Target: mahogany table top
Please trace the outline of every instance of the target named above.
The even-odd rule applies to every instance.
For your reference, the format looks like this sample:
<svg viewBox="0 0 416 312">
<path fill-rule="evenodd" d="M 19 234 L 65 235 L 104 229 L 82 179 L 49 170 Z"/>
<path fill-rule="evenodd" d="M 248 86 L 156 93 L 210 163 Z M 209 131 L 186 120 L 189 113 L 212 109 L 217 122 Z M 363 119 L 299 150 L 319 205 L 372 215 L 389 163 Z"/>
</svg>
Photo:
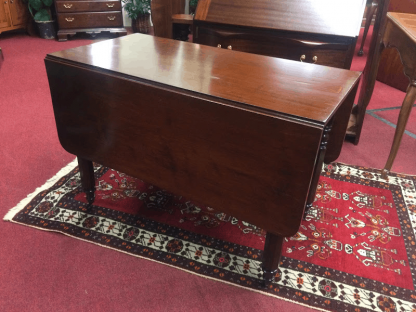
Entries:
<svg viewBox="0 0 416 312">
<path fill-rule="evenodd" d="M 360 73 L 346 70 L 233 51 L 223 50 L 207 46 L 138 34 L 131 35 L 49 54 L 47 58 L 61 61 L 86 65 L 101 71 L 110 71 L 114 74 L 125 76 L 130 79 L 147 81 L 185 90 L 212 97 L 229 100 L 236 106 L 270 115 L 287 116 L 325 125 L 359 78 Z"/>
<path fill-rule="evenodd" d="M 416 42 L 416 14 L 401 13 L 395 12 L 388 12 L 387 14 L 387 18 L 388 18 L 405 32 L 406 32 L 413 41 Z"/>
</svg>

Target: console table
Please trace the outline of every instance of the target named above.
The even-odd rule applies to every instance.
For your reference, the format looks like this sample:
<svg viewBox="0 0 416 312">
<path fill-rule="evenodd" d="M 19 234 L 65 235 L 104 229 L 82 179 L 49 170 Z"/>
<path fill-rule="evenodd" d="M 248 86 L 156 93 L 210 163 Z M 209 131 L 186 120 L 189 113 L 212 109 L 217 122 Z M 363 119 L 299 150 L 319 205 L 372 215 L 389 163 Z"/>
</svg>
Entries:
<svg viewBox="0 0 416 312">
<path fill-rule="evenodd" d="M 408 79 L 408 85 L 405 97 L 402 104 L 392 145 L 388 159 L 382 171 L 382 178 L 387 179 L 388 173 L 391 169 L 399 148 L 404 131 L 413 106 L 416 100 L 416 60 L 415 56 L 416 50 L 416 14 L 388 12 L 384 24 L 378 35 L 378 40 L 374 42 L 371 49 L 373 56 L 372 60 L 366 68 L 364 73 L 364 77 L 361 89 L 364 93 L 360 94 L 358 105 L 357 126 L 359 126 L 358 130 L 360 131 L 363 123 L 365 111 L 370 101 L 374 88 L 381 53 L 386 48 L 396 48 L 400 55 L 400 58 L 404 68 L 404 73 Z M 359 131 L 358 133 L 357 140 L 359 139 Z"/>
<path fill-rule="evenodd" d="M 267 231 L 263 262 L 265 280 L 272 281 L 278 266 L 284 237 L 295 235 L 298 230 L 306 207 L 312 206 L 323 163 L 337 159 L 341 149 L 361 73 L 216 48 L 138 34 L 128 36 L 50 54 L 45 59 L 59 139 L 63 147 L 70 153 L 77 155 L 83 185 L 90 205 L 94 200 L 94 177 L 92 160 L 191 199 L 200 201 L 217 209 L 263 228 Z"/>
</svg>

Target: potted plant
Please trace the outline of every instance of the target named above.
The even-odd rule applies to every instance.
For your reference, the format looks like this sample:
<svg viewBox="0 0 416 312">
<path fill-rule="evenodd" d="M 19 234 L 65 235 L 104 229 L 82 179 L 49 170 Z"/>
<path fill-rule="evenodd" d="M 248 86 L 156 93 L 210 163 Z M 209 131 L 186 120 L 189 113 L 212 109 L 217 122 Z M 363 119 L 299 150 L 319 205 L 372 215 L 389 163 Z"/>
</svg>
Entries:
<svg viewBox="0 0 416 312">
<path fill-rule="evenodd" d="M 34 20 L 38 28 L 40 37 L 47 39 L 55 39 L 55 30 L 52 17 L 50 8 L 53 4 L 53 0 L 27 0 L 28 4 L 28 9 Z"/>
<path fill-rule="evenodd" d="M 132 20 L 132 29 L 135 34 L 137 32 L 147 34 L 150 30 L 150 24 L 151 0 L 122 0 L 124 4 L 124 8 L 128 15 Z"/>
<path fill-rule="evenodd" d="M 189 13 L 193 15 L 195 15 L 196 9 L 198 2 L 198 0 L 190 0 L 189 3 Z"/>
</svg>

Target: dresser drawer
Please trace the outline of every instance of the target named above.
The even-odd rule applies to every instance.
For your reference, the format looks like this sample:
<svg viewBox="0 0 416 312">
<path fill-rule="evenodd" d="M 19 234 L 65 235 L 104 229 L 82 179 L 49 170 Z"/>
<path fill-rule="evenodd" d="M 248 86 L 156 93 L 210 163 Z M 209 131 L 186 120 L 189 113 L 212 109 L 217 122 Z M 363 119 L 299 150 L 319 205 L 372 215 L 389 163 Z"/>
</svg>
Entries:
<svg viewBox="0 0 416 312">
<path fill-rule="evenodd" d="M 224 31 L 202 27 L 198 27 L 197 36 L 195 42 L 216 47 L 226 48 L 238 51 L 275 57 L 299 61 L 340 68 L 347 68 L 347 56 L 350 46 L 345 44 L 338 44 L 322 42 L 310 42 L 289 38 L 284 38 L 269 34 L 266 35 L 258 34 L 241 33 L 237 31 Z"/>
<path fill-rule="evenodd" d="M 91 12 L 112 11 L 121 11 L 121 5 L 120 1 L 56 1 L 56 8 L 58 13 L 77 12 Z"/>
<path fill-rule="evenodd" d="M 225 40 L 228 48 L 234 50 L 244 52 L 264 55 L 304 62 L 340 68 L 344 68 L 346 59 L 346 55 L 348 46 L 337 45 L 324 43 L 308 43 L 301 41 L 291 39 L 281 38 L 273 40 L 261 40 L 261 37 L 254 40 L 240 38 L 229 38 Z"/>
<path fill-rule="evenodd" d="M 120 11 L 116 12 L 107 12 L 85 13 L 62 13 L 58 15 L 58 22 L 61 29 L 89 28 L 102 27 L 121 27 L 123 24 L 122 15 Z"/>
</svg>

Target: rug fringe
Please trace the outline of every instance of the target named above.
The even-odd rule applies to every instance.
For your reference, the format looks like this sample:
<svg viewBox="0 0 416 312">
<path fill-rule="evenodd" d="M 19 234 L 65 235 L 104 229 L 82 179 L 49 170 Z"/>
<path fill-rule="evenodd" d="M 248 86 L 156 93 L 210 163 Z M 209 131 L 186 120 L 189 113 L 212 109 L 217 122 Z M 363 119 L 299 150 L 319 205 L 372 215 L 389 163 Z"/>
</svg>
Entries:
<svg viewBox="0 0 416 312">
<path fill-rule="evenodd" d="M 74 169 L 77 165 L 77 159 L 74 159 L 74 160 L 64 167 L 57 173 L 51 178 L 47 180 L 45 184 L 37 188 L 34 192 L 30 193 L 27 197 L 21 200 L 16 206 L 9 210 L 7 214 L 4 216 L 3 220 L 6 221 L 11 221 L 14 216 L 20 211 L 38 194 L 42 191 L 49 188 L 55 184 L 58 180 L 67 174 Z"/>
</svg>

